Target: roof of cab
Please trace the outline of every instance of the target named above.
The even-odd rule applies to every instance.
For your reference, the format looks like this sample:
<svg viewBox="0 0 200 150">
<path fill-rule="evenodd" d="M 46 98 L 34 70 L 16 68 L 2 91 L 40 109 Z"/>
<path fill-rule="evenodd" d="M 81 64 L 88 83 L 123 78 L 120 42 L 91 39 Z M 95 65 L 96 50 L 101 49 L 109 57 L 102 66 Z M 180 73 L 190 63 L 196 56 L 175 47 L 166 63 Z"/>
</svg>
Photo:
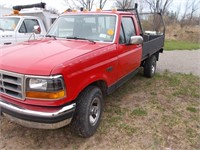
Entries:
<svg viewBox="0 0 200 150">
<path fill-rule="evenodd" d="M 22 16 L 16 15 L 7 15 L 9 16 L 4 16 L 0 18 L 21 18 L 30 19 L 28 18 L 38 19 L 40 17 L 32 16 L 26 16 L 20 15 Z"/>
<path fill-rule="evenodd" d="M 110 15 L 108 14 L 113 15 L 130 15 L 134 14 L 131 12 L 119 11 L 115 10 L 107 11 L 102 10 L 99 10 L 95 11 L 75 11 L 69 12 L 65 11 L 62 15 L 70 15 L 68 14 L 72 15 L 87 14 L 105 14 Z"/>
</svg>

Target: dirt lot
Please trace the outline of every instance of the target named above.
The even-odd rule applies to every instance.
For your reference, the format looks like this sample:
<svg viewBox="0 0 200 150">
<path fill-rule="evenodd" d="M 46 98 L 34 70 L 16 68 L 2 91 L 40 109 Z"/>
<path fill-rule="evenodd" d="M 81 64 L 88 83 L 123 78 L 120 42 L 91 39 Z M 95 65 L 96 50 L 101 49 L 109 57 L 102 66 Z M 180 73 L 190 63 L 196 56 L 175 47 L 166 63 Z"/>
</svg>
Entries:
<svg viewBox="0 0 200 150">
<path fill-rule="evenodd" d="M 172 74 L 168 72 L 164 72 L 163 74 L 156 74 L 155 78 L 149 79 L 145 78 L 140 74 L 134 78 L 129 82 L 105 99 L 105 109 L 100 127 L 95 135 L 91 138 L 85 139 L 78 137 L 70 131 L 70 127 L 66 127 L 56 130 L 42 130 L 25 128 L 19 125 L 10 122 L 4 118 L 1 118 L 0 149 L 18 149 L 77 149 L 124 149 L 163 149 L 167 150 L 176 149 L 192 150 L 193 149 L 200 149 L 200 122 L 199 118 L 200 102 L 199 103 L 200 93 L 199 88 L 200 82 L 200 78 L 192 75 Z"/>
</svg>

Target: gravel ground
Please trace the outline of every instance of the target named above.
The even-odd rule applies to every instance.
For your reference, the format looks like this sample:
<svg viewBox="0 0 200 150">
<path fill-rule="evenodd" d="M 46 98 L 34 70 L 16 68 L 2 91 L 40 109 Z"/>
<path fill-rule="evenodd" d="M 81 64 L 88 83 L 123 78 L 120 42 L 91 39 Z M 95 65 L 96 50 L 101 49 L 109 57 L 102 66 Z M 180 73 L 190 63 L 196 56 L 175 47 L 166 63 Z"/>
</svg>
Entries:
<svg viewBox="0 0 200 150">
<path fill-rule="evenodd" d="M 191 73 L 195 75 L 200 76 L 200 50 L 175 50 L 173 51 L 164 51 L 160 56 L 159 60 L 157 64 L 157 72 L 162 72 L 166 70 L 171 71 L 169 72 L 182 73 L 190 74 Z"/>
</svg>

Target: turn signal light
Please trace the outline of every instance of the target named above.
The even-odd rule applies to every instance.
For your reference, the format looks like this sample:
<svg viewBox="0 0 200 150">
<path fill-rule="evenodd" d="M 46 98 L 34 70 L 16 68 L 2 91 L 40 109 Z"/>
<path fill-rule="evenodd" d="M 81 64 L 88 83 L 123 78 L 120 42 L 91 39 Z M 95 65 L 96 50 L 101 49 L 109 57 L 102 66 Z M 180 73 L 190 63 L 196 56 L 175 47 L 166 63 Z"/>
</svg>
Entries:
<svg viewBox="0 0 200 150">
<path fill-rule="evenodd" d="M 78 11 L 76 10 L 72 10 L 73 13 L 74 11 L 74 13 Z"/>
<path fill-rule="evenodd" d="M 18 15 L 19 14 L 19 10 L 13 10 L 13 14 Z"/>
<path fill-rule="evenodd" d="M 83 12 L 88 12 L 88 10 L 86 9 L 84 9 Z"/>
<path fill-rule="evenodd" d="M 32 98 L 36 99 L 34 98 L 41 99 L 54 100 L 63 98 L 65 97 L 65 93 L 64 90 L 60 90 L 62 91 L 52 92 L 46 92 L 32 91 L 27 91 L 26 93 L 26 97 L 28 98 Z"/>
<path fill-rule="evenodd" d="M 96 12 L 101 12 L 101 10 L 102 9 L 98 8 L 97 7 Z"/>
<path fill-rule="evenodd" d="M 116 9 L 112 9 L 112 12 L 116 12 L 118 10 Z"/>
</svg>

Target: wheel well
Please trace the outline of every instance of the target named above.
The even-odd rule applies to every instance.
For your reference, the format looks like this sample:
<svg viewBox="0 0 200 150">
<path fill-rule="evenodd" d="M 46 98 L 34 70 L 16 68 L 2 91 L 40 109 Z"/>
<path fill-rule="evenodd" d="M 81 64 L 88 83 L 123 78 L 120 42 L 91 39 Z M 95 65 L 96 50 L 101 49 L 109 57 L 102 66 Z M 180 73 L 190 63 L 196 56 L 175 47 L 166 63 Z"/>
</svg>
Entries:
<svg viewBox="0 0 200 150">
<path fill-rule="evenodd" d="M 106 82 L 102 80 L 97 80 L 99 81 L 96 81 L 90 84 L 83 89 L 82 89 L 78 95 L 75 99 L 75 102 L 80 95 L 86 88 L 90 86 L 94 86 L 99 87 L 102 92 L 103 96 L 103 97 L 107 95 L 107 86 Z"/>
<path fill-rule="evenodd" d="M 157 62 L 159 59 L 159 53 L 161 52 L 158 52 L 154 54 L 156 58 Z"/>
<path fill-rule="evenodd" d="M 107 93 L 107 85 L 105 81 L 101 80 L 94 82 L 89 85 L 90 86 L 91 85 L 96 86 L 100 88 L 103 94 L 104 97 Z"/>
<path fill-rule="evenodd" d="M 161 48 L 161 50 L 151 55 L 147 58 L 141 62 L 141 66 L 144 67 L 145 63 L 145 61 L 149 58 L 153 56 L 155 56 L 157 61 L 159 60 L 159 54 L 162 53 L 163 50 Z"/>
</svg>

